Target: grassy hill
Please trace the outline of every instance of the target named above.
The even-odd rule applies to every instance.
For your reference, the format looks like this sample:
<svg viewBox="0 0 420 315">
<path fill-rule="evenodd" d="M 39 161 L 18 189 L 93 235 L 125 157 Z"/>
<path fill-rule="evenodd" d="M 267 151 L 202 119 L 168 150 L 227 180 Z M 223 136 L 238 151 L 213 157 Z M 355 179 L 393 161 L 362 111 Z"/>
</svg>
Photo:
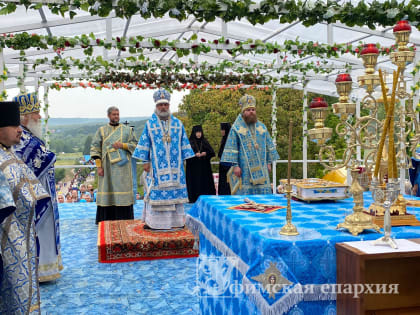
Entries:
<svg viewBox="0 0 420 315">
<path fill-rule="evenodd" d="M 107 120 L 99 121 L 95 121 L 95 119 L 78 119 L 79 123 L 71 124 L 69 120 L 73 120 L 73 118 L 62 118 L 61 121 L 65 123 L 61 125 L 54 125 L 49 123 L 50 137 L 50 147 L 53 152 L 57 153 L 66 152 L 64 153 L 82 152 L 86 151 L 90 144 L 92 138 L 99 127 L 107 123 Z M 130 123 L 127 125 L 135 127 L 134 128 L 135 133 L 137 140 L 143 130 L 147 118 L 146 117 L 139 120 L 141 117 L 135 117 L 139 119 L 135 120 L 121 119 L 121 122 L 125 122 L 126 120 Z M 88 122 L 81 123 L 79 122 L 87 121 Z"/>
</svg>

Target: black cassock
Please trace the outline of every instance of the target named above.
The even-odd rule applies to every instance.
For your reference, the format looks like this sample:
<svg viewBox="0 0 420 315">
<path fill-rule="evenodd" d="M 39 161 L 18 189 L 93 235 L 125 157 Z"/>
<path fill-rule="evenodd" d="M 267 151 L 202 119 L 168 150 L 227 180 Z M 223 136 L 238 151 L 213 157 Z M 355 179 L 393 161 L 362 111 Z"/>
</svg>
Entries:
<svg viewBox="0 0 420 315">
<path fill-rule="evenodd" d="M 199 140 L 195 135 L 194 128 L 193 133 L 190 138 L 190 143 L 194 153 L 201 152 L 206 152 L 206 156 L 202 157 L 194 157 L 186 160 L 186 180 L 189 202 L 194 203 L 200 195 L 214 195 L 216 194 L 210 160 L 215 156 L 215 153 L 208 141 L 202 136 Z"/>
<path fill-rule="evenodd" d="M 229 171 L 230 167 L 219 163 L 219 174 L 218 191 L 218 195 L 231 195 L 230 187 L 228 182 L 227 181 L 227 172 Z M 218 157 L 221 159 L 225 145 L 226 141 L 228 137 L 231 126 L 230 123 L 221 123 L 221 130 L 225 130 L 225 134 L 222 138 L 218 154 Z"/>
</svg>

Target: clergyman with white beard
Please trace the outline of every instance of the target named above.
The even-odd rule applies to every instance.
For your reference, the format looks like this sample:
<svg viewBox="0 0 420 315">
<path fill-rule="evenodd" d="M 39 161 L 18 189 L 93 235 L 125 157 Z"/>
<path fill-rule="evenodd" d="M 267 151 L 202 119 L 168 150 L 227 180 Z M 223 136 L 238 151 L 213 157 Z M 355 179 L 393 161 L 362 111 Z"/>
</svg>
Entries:
<svg viewBox="0 0 420 315">
<path fill-rule="evenodd" d="M 50 194 L 51 199 L 46 206 L 38 205 L 35 210 L 35 224 L 36 232 L 39 242 L 39 272 L 38 277 L 40 282 L 51 281 L 60 277 L 60 272 L 63 268 L 61 257 L 61 253 L 59 231 L 59 217 L 55 186 L 54 165 L 56 160 L 56 156 L 53 152 L 49 151 L 42 139 L 42 124 L 40 112 L 40 105 L 36 93 L 26 93 L 13 98 L 19 105 L 21 124 L 23 130 L 20 143 L 13 147 L 16 155 L 30 168 L 41 183 L 46 191 Z"/>
</svg>

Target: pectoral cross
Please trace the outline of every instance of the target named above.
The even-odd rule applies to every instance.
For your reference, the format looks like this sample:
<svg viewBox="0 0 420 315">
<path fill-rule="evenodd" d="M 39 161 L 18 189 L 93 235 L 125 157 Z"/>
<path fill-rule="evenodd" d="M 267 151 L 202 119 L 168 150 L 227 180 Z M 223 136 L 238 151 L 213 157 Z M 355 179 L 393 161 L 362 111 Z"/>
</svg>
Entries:
<svg viewBox="0 0 420 315">
<path fill-rule="evenodd" d="M 171 141 L 171 137 L 168 135 L 164 135 L 163 137 L 163 141 L 167 142 L 168 143 L 172 142 Z"/>
</svg>

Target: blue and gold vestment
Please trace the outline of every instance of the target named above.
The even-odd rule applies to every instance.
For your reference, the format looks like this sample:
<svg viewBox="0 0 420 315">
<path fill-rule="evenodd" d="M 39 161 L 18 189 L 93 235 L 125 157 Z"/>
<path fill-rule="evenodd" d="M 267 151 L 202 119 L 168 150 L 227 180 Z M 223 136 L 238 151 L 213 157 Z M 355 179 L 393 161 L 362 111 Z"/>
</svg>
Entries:
<svg viewBox="0 0 420 315">
<path fill-rule="evenodd" d="M 56 160 L 56 155 L 47 149 L 43 141 L 34 135 L 23 126 L 23 131 L 20 143 L 14 146 L 13 149 L 17 157 L 21 159 L 33 172 L 45 189 L 49 194 L 51 198 L 50 202 L 45 206 L 38 204 L 35 209 L 35 224 L 39 246 L 39 281 L 49 281 L 54 280 L 61 276 L 59 272 L 63 269 L 61 258 L 61 251 L 59 229 L 59 215 L 56 194 L 54 165 Z"/>
<path fill-rule="evenodd" d="M 266 127 L 263 123 L 259 121 L 254 125 L 248 126 L 243 119 L 241 114 L 239 114 L 231 129 L 227 140 L 225 146 L 221 160 L 222 164 L 241 167 L 242 173 L 242 182 L 241 187 L 234 193 L 238 195 L 259 194 L 272 194 L 269 174 L 267 165 L 279 158 L 278 154 L 272 140 Z"/>
<path fill-rule="evenodd" d="M 28 314 L 40 312 L 40 301 L 38 281 L 38 275 L 35 234 L 35 227 L 34 216 L 36 206 L 44 206 L 49 202 L 50 198 L 46 191 L 30 169 L 26 165 L 24 162 L 17 158 L 10 148 L 1 147 L 0 152 L 0 169 L 4 174 L 8 182 L 17 209 L 1 223 L 0 234 L 0 243 L 3 260 L 4 271 L 0 294 L 0 314 Z"/>
</svg>

